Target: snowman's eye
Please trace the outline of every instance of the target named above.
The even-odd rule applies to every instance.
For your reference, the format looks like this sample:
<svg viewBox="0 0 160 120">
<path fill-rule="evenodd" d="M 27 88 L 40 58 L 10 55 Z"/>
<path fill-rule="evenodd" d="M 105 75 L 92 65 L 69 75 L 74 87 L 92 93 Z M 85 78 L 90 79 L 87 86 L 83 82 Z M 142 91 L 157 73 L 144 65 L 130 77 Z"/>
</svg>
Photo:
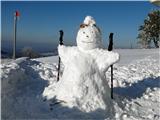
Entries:
<svg viewBox="0 0 160 120">
<path fill-rule="evenodd" d="M 82 33 L 85 34 L 85 32 Z"/>
</svg>

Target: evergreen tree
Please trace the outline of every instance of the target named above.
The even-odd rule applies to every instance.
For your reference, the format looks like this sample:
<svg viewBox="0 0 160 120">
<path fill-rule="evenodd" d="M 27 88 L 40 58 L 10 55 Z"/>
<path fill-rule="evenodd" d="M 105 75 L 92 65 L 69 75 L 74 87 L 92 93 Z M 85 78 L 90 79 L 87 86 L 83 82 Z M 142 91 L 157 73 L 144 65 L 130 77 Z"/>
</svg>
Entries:
<svg viewBox="0 0 160 120">
<path fill-rule="evenodd" d="M 156 48 L 159 48 L 160 34 L 160 12 L 159 10 L 155 10 L 148 14 L 148 17 L 144 20 L 144 24 L 139 27 L 139 31 L 140 31 L 137 38 L 139 39 L 139 42 L 137 43 L 139 43 L 145 48 L 151 47 L 150 46 L 151 42 L 153 42 Z"/>
<path fill-rule="evenodd" d="M 149 40 L 147 35 L 144 31 L 140 31 L 140 33 L 138 35 L 138 40 L 139 38 L 138 44 L 140 44 L 142 48 L 149 48 L 151 43 L 151 42 L 150 38 Z"/>
</svg>

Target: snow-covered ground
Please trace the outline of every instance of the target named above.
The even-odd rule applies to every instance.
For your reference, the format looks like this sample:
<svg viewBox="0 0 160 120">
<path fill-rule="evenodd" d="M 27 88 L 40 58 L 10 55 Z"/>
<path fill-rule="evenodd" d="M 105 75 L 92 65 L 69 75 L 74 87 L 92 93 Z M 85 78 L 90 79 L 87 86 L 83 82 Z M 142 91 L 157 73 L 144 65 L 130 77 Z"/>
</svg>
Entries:
<svg viewBox="0 0 160 120">
<path fill-rule="evenodd" d="M 63 102 L 61 103 L 55 102 L 55 99 L 52 93 L 54 90 L 56 85 L 57 67 L 58 57 L 54 56 L 42 58 L 32 59 L 24 58 L 20 58 L 16 60 L 2 60 L 1 69 L 1 85 L 2 119 L 51 119 L 55 118 L 60 119 L 97 119 L 136 120 L 160 120 L 160 82 L 159 49 L 150 49 L 146 50 L 142 49 L 120 49 L 116 51 L 120 54 L 121 58 L 118 64 L 114 64 L 114 98 L 113 103 L 114 109 L 112 117 L 108 118 L 105 116 L 110 116 L 110 113 L 106 113 L 106 111 L 99 109 L 95 111 L 89 112 L 84 112 L 74 107 L 70 108 L 66 107 Z M 106 73 L 107 81 L 110 86 L 110 68 Z M 62 75 L 64 66 L 62 64 L 61 71 Z"/>
</svg>

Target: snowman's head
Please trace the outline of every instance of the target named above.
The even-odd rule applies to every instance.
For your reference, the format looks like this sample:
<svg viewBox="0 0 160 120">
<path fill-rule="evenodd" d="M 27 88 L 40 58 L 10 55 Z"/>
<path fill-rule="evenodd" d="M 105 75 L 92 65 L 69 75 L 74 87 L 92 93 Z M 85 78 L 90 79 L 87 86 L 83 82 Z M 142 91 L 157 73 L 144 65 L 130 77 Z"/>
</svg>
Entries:
<svg viewBox="0 0 160 120">
<path fill-rule="evenodd" d="M 97 48 L 100 48 L 102 46 L 101 35 L 100 29 L 96 26 L 96 22 L 95 21 L 91 16 L 87 16 L 84 21 L 84 23 L 80 25 L 80 28 L 77 35 L 77 45 L 79 49 L 84 50 L 89 50 Z"/>
</svg>

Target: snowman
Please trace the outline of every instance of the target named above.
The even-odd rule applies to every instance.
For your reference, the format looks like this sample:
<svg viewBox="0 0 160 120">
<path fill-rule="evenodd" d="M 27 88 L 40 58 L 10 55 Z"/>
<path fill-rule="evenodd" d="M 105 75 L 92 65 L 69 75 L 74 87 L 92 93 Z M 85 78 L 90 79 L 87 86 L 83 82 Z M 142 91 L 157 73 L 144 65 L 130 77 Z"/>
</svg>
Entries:
<svg viewBox="0 0 160 120">
<path fill-rule="evenodd" d="M 71 47 L 62 45 L 58 46 L 58 52 L 62 62 L 64 65 L 64 71 L 62 76 L 59 82 L 57 83 L 54 94 L 58 100 L 65 101 L 65 105 L 69 107 L 75 107 L 84 112 L 90 112 L 99 109 L 110 111 L 112 107 L 112 101 L 110 97 L 110 89 L 108 83 L 106 79 L 105 73 L 109 67 L 111 65 L 115 63 L 119 60 L 119 54 L 102 48 L 102 43 L 101 32 L 99 28 L 97 26 L 95 21 L 91 16 L 87 16 L 84 21 L 80 26 L 80 28 L 78 32 L 76 40 L 77 42 L 77 46 L 73 46 Z"/>
</svg>

